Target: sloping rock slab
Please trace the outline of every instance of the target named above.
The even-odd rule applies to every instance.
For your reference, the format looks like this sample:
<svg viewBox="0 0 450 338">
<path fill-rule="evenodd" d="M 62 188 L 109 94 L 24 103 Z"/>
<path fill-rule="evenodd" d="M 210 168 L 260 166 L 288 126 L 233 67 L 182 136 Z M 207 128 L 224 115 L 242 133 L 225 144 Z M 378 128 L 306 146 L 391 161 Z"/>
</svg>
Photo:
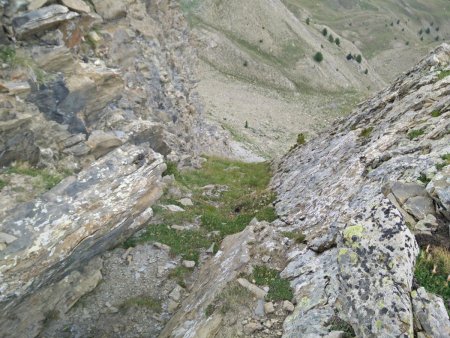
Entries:
<svg viewBox="0 0 450 338">
<path fill-rule="evenodd" d="M 50 6 L 41 8 L 37 10 L 28 12 L 13 19 L 13 25 L 16 37 L 23 38 L 41 32 L 43 32 L 48 29 L 56 26 L 61 23 L 72 19 L 79 16 L 79 13 L 71 12 L 67 7 L 60 5 L 52 5 Z"/>
<path fill-rule="evenodd" d="M 3 334 L 13 329 L 15 320 L 27 321 L 13 316 L 14 308 L 28 295 L 46 285 L 56 282 L 73 270 L 83 265 L 94 256 L 116 245 L 149 220 L 153 213 L 150 207 L 162 194 L 160 182 L 161 176 L 166 167 L 161 156 L 148 148 L 133 146 L 123 146 L 108 154 L 74 177 L 68 177 L 46 194 L 30 203 L 20 205 L 12 211 L 0 223 L 0 231 L 13 235 L 18 239 L 8 245 L 0 254 L 1 265 L 0 270 L 1 277 L 0 292 L 1 309 L 0 314 L 0 329 Z"/>
</svg>

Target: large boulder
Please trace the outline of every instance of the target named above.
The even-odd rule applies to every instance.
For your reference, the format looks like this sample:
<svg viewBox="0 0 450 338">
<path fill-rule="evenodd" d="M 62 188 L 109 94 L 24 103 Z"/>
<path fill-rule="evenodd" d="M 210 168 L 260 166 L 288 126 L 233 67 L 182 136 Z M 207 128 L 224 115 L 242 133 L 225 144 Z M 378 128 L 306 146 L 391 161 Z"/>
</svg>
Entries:
<svg viewBox="0 0 450 338">
<path fill-rule="evenodd" d="M 162 156 L 145 147 L 129 146 L 122 146 L 99 160 L 78 174 L 67 178 L 52 190 L 32 202 L 19 205 L 8 213 L 0 222 L 0 232 L 16 237 L 17 239 L 7 244 L 0 253 L 2 278 L 0 300 L 1 304 L 0 325 L 2 334 L 23 337 L 36 335 L 39 326 L 29 314 L 23 310 L 29 295 L 35 294 L 42 288 L 58 281 L 69 273 L 81 267 L 98 254 L 118 244 L 146 223 L 152 215 L 151 205 L 162 195 L 162 189 L 160 183 L 161 176 L 166 167 L 163 163 Z M 47 302 L 46 298 L 38 301 Z M 35 307 L 38 300 L 33 300 Z"/>
</svg>

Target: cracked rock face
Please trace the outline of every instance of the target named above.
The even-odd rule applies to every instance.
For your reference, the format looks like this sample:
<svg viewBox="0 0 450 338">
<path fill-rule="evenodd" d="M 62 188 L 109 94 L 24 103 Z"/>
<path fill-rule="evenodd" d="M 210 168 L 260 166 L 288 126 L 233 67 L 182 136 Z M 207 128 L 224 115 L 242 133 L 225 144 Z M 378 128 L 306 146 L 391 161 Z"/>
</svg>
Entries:
<svg viewBox="0 0 450 338">
<path fill-rule="evenodd" d="M 50 284 L 58 281 L 68 273 L 80 267 L 98 254 L 118 244 L 146 223 L 153 216 L 151 205 L 162 195 L 161 174 L 166 168 L 161 155 L 153 152 L 149 147 L 123 146 L 110 153 L 79 173 L 76 177 L 70 176 L 49 192 L 29 203 L 22 204 L 11 210 L 0 223 L 0 231 L 17 238 L 0 251 L 1 261 L 1 285 L 2 319 L 0 323 L 3 332 L 12 332 L 19 322 L 30 324 L 27 312 L 20 311 L 14 315 L 16 307 L 27 301 L 27 296 Z"/>
<path fill-rule="evenodd" d="M 398 79 L 393 85 L 359 106 L 350 118 L 337 123 L 338 127 L 293 150 L 282 159 L 272 183 L 279 195 L 276 207 L 282 219 L 293 229 L 304 232 L 309 246 L 302 250 L 291 250 L 289 263 L 282 275 L 290 279 L 297 303 L 294 313 L 284 323 L 285 337 L 326 335 L 332 328 L 330 324 L 335 316 L 351 325 L 358 337 L 412 337 L 415 331 L 422 331 L 432 337 L 448 336 L 448 317 L 443 307 L 436 307 L 437 315 L 426 306 L 414 305 L 411 299 L 414 266 L 419 247 L 413 234 L 416 222 L 421 225 L 434 217 L 433 223 L 445 236 L 441 243 L 448 246 L 448 230 L 442 229 L 448 222 L 449 167 L 435 168 L 442 156 L 450 152 L 450 77 L 441 75 L 450 68 L 450 45 L 443 44 L 409 72 Z M 317 251 L 319 239 L 330 238 L 331 243 Z M 417 327 L 413 322 L 417 316 L 421 322 L 433 324 Z M 436 325 L 435 316 L 440 316 L 445 325 Z M 424 183 L 424 176 L 429 183 Z"/>
</svg>

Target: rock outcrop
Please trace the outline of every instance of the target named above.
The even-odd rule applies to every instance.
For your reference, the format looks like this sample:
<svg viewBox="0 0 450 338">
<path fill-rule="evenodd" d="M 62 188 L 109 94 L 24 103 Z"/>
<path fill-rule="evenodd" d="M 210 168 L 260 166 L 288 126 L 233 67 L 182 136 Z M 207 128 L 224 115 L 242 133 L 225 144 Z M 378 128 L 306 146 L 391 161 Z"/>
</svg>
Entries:
<svg viewBox="0 0 450 338">
<path fill-rule="evenodd" d="M 421 232 L 415 225 L 427 218 L 434 218 L 436 228 L 431 235 L 417 237 L 422 247 L 442 236 L 442 245 L 448 248 L 448 201 L 446 197 L 450 188 L 449 167 L 440 168 L 441 158 L 450 152 L 449 122 L 450 106 L 450 46 L 444 44 L 388 88 L 366 102 L 361 104 L 349 119 L 339 121 L 334 129 L 324 133 L 306 145 L 298 146 L 284 157 L 273 180 L 273 185 L 278 193 L 277 210 L 290 229 L 305 234 L 308 245 L 303 250 L 293 249 L 289 254 L 289 263 L 282 275 L 290 279 L 297 303 L 295 310 L 284 323 L 285 337 L 313 337 L 327 335 L 335 318 L 350 324 L 358 337 L 411 337 L 422 330 L 426 336 L 441 337 L 450 336 L 448 316 L 444 307 L 420 288 L 418 298 L 411 297 L 415 260 L 420 248 L 414 235 Z M 424 325 L 415 326 L 415 319 Z M 429 301 L 433 306 L 424 305 Z"/>
</svg>

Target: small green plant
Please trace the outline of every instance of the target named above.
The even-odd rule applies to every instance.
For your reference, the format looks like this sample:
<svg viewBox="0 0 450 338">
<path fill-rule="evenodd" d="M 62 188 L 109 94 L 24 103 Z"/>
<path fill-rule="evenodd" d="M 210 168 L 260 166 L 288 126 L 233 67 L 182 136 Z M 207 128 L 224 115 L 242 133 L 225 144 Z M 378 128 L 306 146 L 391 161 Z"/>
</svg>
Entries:
<svg viewBox="0 0 450 338">
<path fill-rule="evenodd" d="M 335 40 L 336 45 L 339 46 L 340 46 L 340 40 L 341 39 L 337 38 Z"/>
<path fill-rule="evenodd" d="M 429 114 L 433 117 L 437 117 L 441 116 L 442 112 L 439 110 L 435 110 L 433 111 Z"/>
<path fill-rule="evenodd" d="M 215 309 L 216 309 L 214 304 L 210 304 L 206 307 L 205 312 L 205 316 L 208 318 L 214 313 Z"/>
<path fill-rule="evenodd" d="M 63 175 L 59 174 L 55 174 L 51 173 L 44 169 L 40 169 L 28 167 L 26 166 L 21 165 L 17 166 L 11 167 L 6 171 L 6 174 L 15 174 L 29 176 L 34 177 L 38 177 L 41 179 L 43 186 L 46 190 L 50 190 L 60 182 L 64 177 Z M 63 174 L 68 174 L 67 172 Z"/>
<path fill-rule="evenodd" d="M 422 172 L 418 178 L 419 181 L 427 185 L 431 180 L 432 179 L 428 178 L 426 174 L 423 173 Z"/>
<path fill-rule="evenodd" d="M 358 63 L 361 63 L 362 62 L 362 58 L 361 54 L 358 54 L 355 59 Z"/>
<path fill-rule="evenodd" d="M 303 133 L 299 133 L 297 137 L 297 142 L 296 140 L 297 145 L 304 145 L 306 142 L 306 138 L 304 134 Z"/>
<path fill-rule="evenodd" d="M 414 140 L 418 138 L 426 132 L 422 129 L 414 129 L 416 130 L 411 130 L 407 135 L 410 140 Z"/>
<path fill-rule="evenodd" d="M 10 64 L 14 63 L 16 57 L 16 53 L 14 48 L 7 46 L 0 46 L 0 59 L 3 63 L 7 63 Z"/>
<path fill-rule="evenodd" d="M 347 53 L 346 59 L 349 61 L 353 59 L 353 56 L 350 52 L 348 55 Z"/>
<path fill-rule="evenodd" d="M 171 270 L 168 275 L 169 278 L 175 280 L 181 287 L 185 288 L 186 286 L 186 277 L 192 273 L 192 269 L 187 268 L 183 266 L 177 266 L 177 267 Z"/>
<path fill-rule="evenodd" d="M 252 274 L 250 279 L 254 280 L 257 285 L 262 286 L 269 286 L 269 291 L 266 297 L 267 300 L 274 301 L 287 300 L 291 301 L 293 297 L 293 293 L 288 280 L 281 278 L 279 273 L 277 270 L 271 269 L 265 266 L 255 266 Z"/>
<path fill-rule="evenodd" d="M 166 169 L 163 173 L 162 175 L 163 177 L 165 176 L 174 175 L 175 179 L 179 178 L 180 176 L 180 174 L 176 163 L 171 161 L 167 161 L 166 164 L 167 168 Z"/>
<path fill-rule="evenodd" d="M 363 129 L 360 134 L 359 136 L 363 138 L 367 138 L 370 137 L 371 134 L 373 130 L 373 127 L 370 127 Z"/>
<path fill-rule="evenodd" d="M 6 185 L 7 187 L 7 182 L 1 179 L 0 180 L 0 192 Z"/>
<path fill-rule="evenodd" d="M 430 28 L 426 28 L 425 32 L 426 34 L 430 34 L 431 31 Z"/>
<path fill-rule="evenodd" d="M 327 28 L 323 28 L 322 33 L 323 36 L 327 36 L 328 34 Z"/>
<path fill-rule="evenodd" d="M 366 75 L 368 74 L 368 70 L 367 68 L 364 72 L 365 76 Z"/>
<path fill-rule="evenodd" d="M 420 29 L 418 33 L 418 35 L 422 35 L 423 33 L 423 29 Z"/>
<path fill-rule="evenodd" d="M 309 25 L 310 25 L 310 20 L 309 16 L 306 20 L 306 24 Z"/>
<path fill-rule="evenodd" d="M 419 285 L 423 286 L 427 291 L 438 295 L 443 298 L 448 313 L 450 314 L 449 302 L 450 300 L 450 287 L 448 277 L 450 274 L 450 252 L 443 248 L 433 248 L 428 253 L 425 251 L 421 251 L 417 259 L 414 276 Z"/>
<path fill-rule="evenodd" d="M 244 126 L 246 129 L 250 127 L 249 126 L 248 121 L 245 121 L 245 125 Z"/>
<path fill-rule="evenodd" d="M 437 170 L 441 170 L 445 167 L 449 165 L 450 165 L 450 154 L 444 154 L 446 155 L 442 155 L 441 158 L 444 162 L 443 162 L 436 164 L 436 168 Z"/>
<path fill-rule="evenodd" d="M 317 52 L 314 56 L 313 59 L 317 62 L 319 63 L 323 61 L 324 58 L 322 53 L 321 52 Z"/>
<path fill-rule="evenodd" d="M 282 235 L 294 241 L 298 244 L 301 244 L 305 242 L 306 238 L 306 236 L 300 231 L 293 231 L 289 232 L 282 232 Z"/>
<path fill-rule="evenodd" d="M 328 39 L 330 43 L 334 43 L 334 41 L 335 41 L 333 36 L 331 33 L 328 38 Z"/>
<path fill-rule="evenodd" d="M 448 70 L 442 70 L 438 75 L 438 80 L 441 80 L 448 76 L 450 76 L 450 69 Z"/>
<path fill-rule="evenodd" d="M 146 296 L 141 296 L 143 297 L 138 297 L 129 299 L 119 305 L 119 309 L 125 310 L 132 307 L 141 307 L 146 308 L 152 311 L 152 312 L 159 313 L 162 311 L 162 305 L 160 300 L 155 298 Z"/>
</svg>

